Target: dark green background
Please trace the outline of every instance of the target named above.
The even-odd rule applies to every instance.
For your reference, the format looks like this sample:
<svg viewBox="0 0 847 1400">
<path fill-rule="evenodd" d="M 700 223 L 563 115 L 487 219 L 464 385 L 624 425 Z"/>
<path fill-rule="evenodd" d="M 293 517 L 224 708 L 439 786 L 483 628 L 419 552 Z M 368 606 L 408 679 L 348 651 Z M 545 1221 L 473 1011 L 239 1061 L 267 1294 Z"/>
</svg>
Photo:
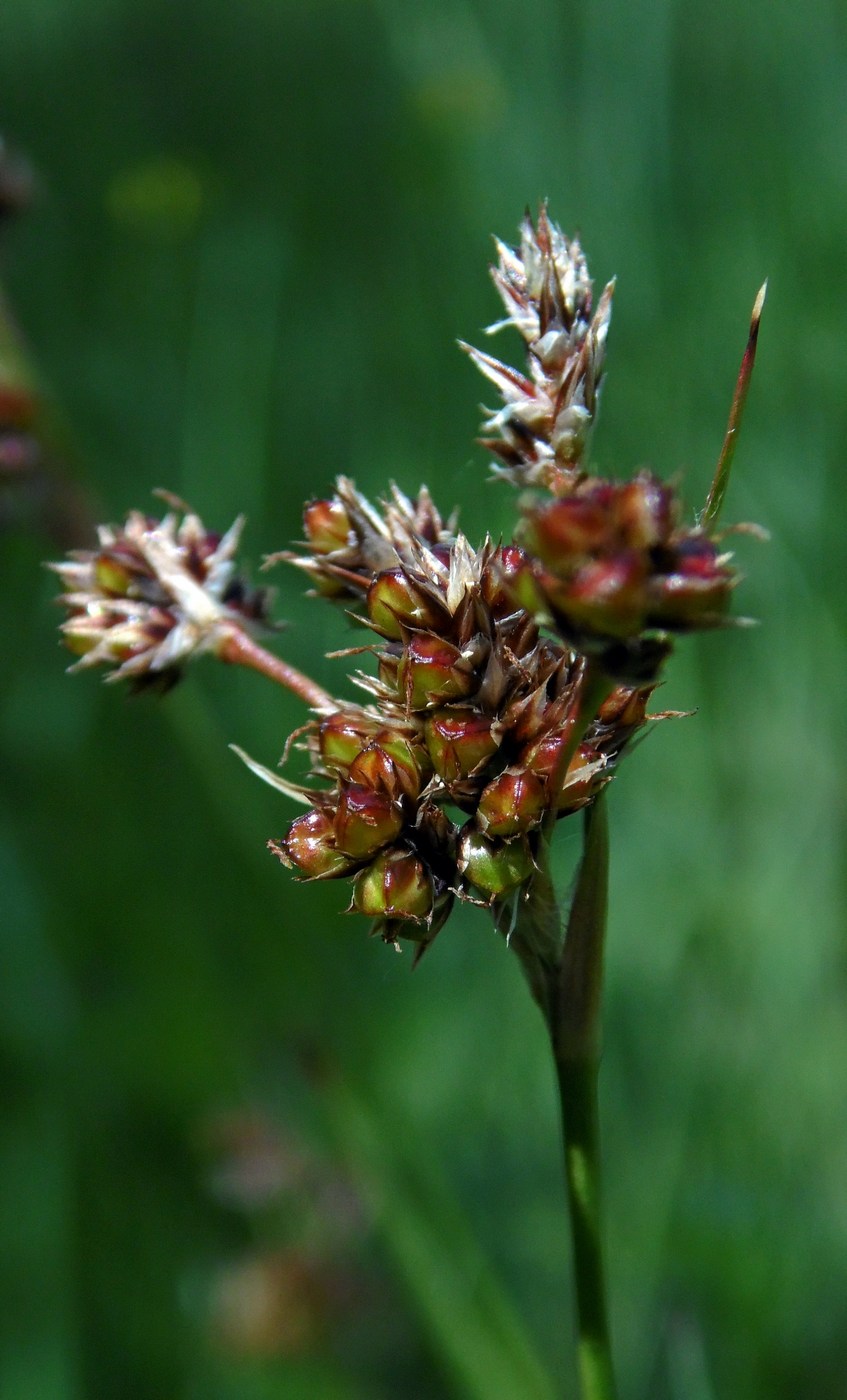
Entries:
<svg viewBox="0 0 847 1400">
<path fill-rule="evenodd" d="M 36 165 L 42 186 L 34 210 L 3 239 L 5 285 L 70 442 L 64 454 L 99 518 L 117 519 L 161 485 L 187 496 L 213 527 L 246 510 L 249 562 L 297 537 L 301 502 L 345 470 L 369 492 L 427 482 L 473 537 L 510 530 L 514 500 L 472 445 L 483 386 L 454 339 L 476 339 L 499 308 L 485 272 L 491 231 L 510 239 L 525 205 L 549 195 L 553 217 L 582 235 L 595 279 L 619 276 L 596 463 L 612 473 L 646 464 L 680 479 L 691 509 L 701 504 L 718 451 L 754 292 L 770 276 L 760 353 L 727 514 L 769 528 L 770 545 L 739 539 L 740 609 L 762 625 L 684 643 L 661 699 L 698 716 L 661 727 L 623 768 L 612 797 L 613 874 L 602 1087 L 612 1302 L 624 1400 L 841 1400 L 847 1371 L 847 970 L 844 937 L 844 461 L 847 19 L 836 0 L 758 4 L 457 0 L 306 1 L 4 0 L 0 57 L 1 129 Z M 0 538 L 0 881 L 3 1107 L 0 1155 L 3 1400 L 245 1400 L 574 1394 L 567 1245 L 560 1201 L 553 1089 L 541 1025 L 515 964 L 479 913 L 460 911 L 417 971 L 341 914 L 344 887 L 299 888 L 263 849 L 294 813 L 236 763 L 228 740 L 272 764 L 302 712 L 259 678 L 203 664 L 163 703 L 129 699 L 91 675 L 65 679 L 44 558 L 57 550 L 33 510 Z M 340 690 L 345 663 L 321 658 L 348 638 L 345 621 L 278 570 L 281 650 Z M 277 1189 L 252 1205 L 226 1188 L 233 1113 L 278 1136 Z M 275 1323 L 261 1332 L 249 1280 L 264 1280 Z M 578 838 L 561 830 L 563 879 Z"/>
</svg>

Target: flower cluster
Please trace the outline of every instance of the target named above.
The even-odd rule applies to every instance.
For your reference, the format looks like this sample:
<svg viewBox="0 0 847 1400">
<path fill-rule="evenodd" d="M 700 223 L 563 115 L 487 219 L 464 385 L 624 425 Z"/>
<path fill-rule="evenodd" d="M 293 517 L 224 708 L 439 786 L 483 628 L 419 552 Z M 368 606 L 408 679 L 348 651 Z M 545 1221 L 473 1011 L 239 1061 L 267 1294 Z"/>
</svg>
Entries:
<svg viewBox="0 0 847 1400">
<path fill-rule="evenodd" d="M 527 375 L 466 346 L 476 364 L 502 393 L 503 408 L 488 412 L 482 440 L 499 459 L 494 472 L 525 489 L 516 541 L 472 547 L 453 519 L 443 519 L 425 487 L 411 500 L 394 486 L 390 498 L 374 506 L 343 476 L 332 496 L 306 505 L 302 545 L 272 556 L 304 571 L 317 597 L 340 602 L 369 638 L 340 655 L 373 655 L 376 670 L 352 678 L 368 698 L 358 705 L 339 700 L 247 637 L 244 628 L 264 616 L 264 595 L 250 593 L 234 574 L 240 520 L 222 537 L 208 533 L 195 515 L 171 513 L 160 523 L 133 512 L 121 529 L 101 528 L 99 549 L 76 554 L 56 568 L 65 587 L 64 641 L 80 655 L 79 666 L 108 665 L 114 678 L 170 679 L 188 656 L 204 650 L 258 669 L 298 694 L 317 716 L 291 737 L 308 754 L 311 782 L 298 785 L 242 755 L 253 771 L 309 808 L 270 849 L 305 880 L 352 880 L 352 908 L 373 918 L 386 941 L 407 937 L 426 947 L 444 923 L 457 897 L 499 909 L 508 898 L 531 889 L 555 822 L 595 801 L 633 737 L 648 721 L 647 706 L 676 633 L 721 625 L 737 578 L 712 531 L 721 502 L 755 347 L 760 293 L 721 461 L 701 525 L 685 526 L 675 491 L 644 469 L 623 483 L 590 476 L 583 463 L 603 372 L 613 284 L 607 286 L 596 304 L 581 247 L 563 236 L 543 206 L 536 224 L 526 217 L 516 250 L 501 245 L 493 280 L 528 353 Z"/>
<path fill-rule="evenodd" d="M 403 934 L 427 943 L 442 924 L 455 896 L 496 903 L 533 877 L 538 840 L 546 823 L 585 806 L 607 781 L 625 744 L 644 722 L 649 688 L 612 687 L 598 714 L 585 723 L 586 663 L 562 642 L 543 636 L 535 619 L 512 601 L 512 579 L 528 567 L 528 556 L 518 546 L 472 548 L 461 534 L 451 540 L 425 493 L 413 504 L 398 492 L 379 512 L 342 478 L 335 498 L 311 503 L 305 512 L 306 553 L 293 556 L 323 594 L 342 588 L 346 599 L 358 600 L 357 615 L 376 635 L 377 676 L 358 674 L 358 683 L 371 697 L 369 705 L 342 708 L 306 730 L 313 773 L 332 782 L 331 788 L 296 790 L 312 807 L 272 849 L 307 880 L 354 876 L 353 908 L 379 918 L 381 931 L 391 942 Z M 425 523 L 425 532 L 408 531 L 414 520 Z M 374 550 L 382 567 L 374 573 Z"/>
<path fill-rule="evenodd" d="M 579 243 L 568 241 L 541 208 L 536 228 L 526 216 L 519 250 L 498 243 L 499 265 L 491 271 L 509 316 L 491 329 L 513 324 L 526 342 L 529 377 L 467 346 L 476 364 L 500 389 L 505 407 L 487 417 L 482 442 L 501 459 L 494 472 L 517 485 L 546 489 L 554 499 L 535 492 L 523 496 L 517 537 L 528 553 L 525 564 L 513 581 L 512 600 L 552 627 L 573 649 L 596 660 L 606 672 L 622 680 L 644 681 L 655 677 L 670 648 L 669 634 L 723 625 L 737 577 L 727 556 L 705 528 L 684 526 L 680 503 L 673 488 L 644 469 L 624 483 L 589 476 L 581 460 L 596 410 L 614 285 L 608 283 L 592 315 L 592 287 Z"/>
<path fill-rule="evenodd" d="M 221 648 L 235 626 L 264 619 L 266 595 L 263 591 L 251 592 L 234 573 L 234 558 L 244 521 L 240 517 L 223 536 L 207 530 L 199 518 L 170 497 L 175 508 L 160 521 L 133 510 L 122 527 L 100 526 L 98 549 L 74 551 L 66 560 L 50 566 L 59 576 L 65 591 L 60 599 L 69 613 L 61 628 L 64 642 L 79 658 L 74 669 L 103 665 L 109 669 L 108 680 L 131 679 L 136 686 L 154 683 L 165 689 L 179 677 L 181 667 L 191 656 Z"/>
<path fill-rule="evenodd" d="M 497 388 L 505 401 L 502 409 L 488 413 L 480 442 L 501 460 L 494 472 L 521 486 L 543 487 L 557 494 L 567 491 L 578 477 L 595 415 L 603 370 L 614 283 L 607 284 L 594 310 L 592 284 L 578 240 L 568 240 L 550 218 L 542 205 L 536 227 L 527 213 L 521 226 L 521 245 L 515 250 L 496 240 L 500 262 L 491 275 L 506 310 L 506 319 L 489 326 L 489 334 L 511 325 L 519 331 L 527 346 L 528 376 L 478 350 L 462 345 L 479 369 Z"/>
<path fill-rule="evenodd" d="M 655 672 L 669 650 L 668 634 L 723 625 L 737 577 L 720 547 L 704 530 L 681 525 L 679 504 L 672 489 L 645 470 L 625 484 L 590 478 L 582 480 L 566 497 L 525 506 L 519 537 L 528 550 L 528 561 L 516 585 L 516 595 L 532 610 L 548 618 L 562 637 L 583 654 L 600 657 L 604 670 L 626 679 L 646 679 Z"/>
</svg>

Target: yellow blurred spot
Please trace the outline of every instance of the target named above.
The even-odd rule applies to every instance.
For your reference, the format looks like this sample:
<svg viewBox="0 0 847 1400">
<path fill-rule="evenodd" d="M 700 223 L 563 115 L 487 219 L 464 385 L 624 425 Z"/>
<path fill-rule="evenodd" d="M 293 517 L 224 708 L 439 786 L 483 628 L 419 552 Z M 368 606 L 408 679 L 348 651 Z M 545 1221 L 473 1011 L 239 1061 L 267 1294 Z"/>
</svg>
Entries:
<svg viewBox="0 0 847 1400">
<path fill-rule="evenodd" d="M 183 238 L 193 231 L 202 213 L 207 194 L 199 174 L 185 162 L 171 157 L 155 157 L 116 175 L 108 188 L 106 198 L 107 209 L 115 221 L 143 235 L 168 239 Z"/>
<path fill-rule="evenodd" d="M 433 73 L 420 79 L 412 90 L 413 102 L 419 116 L 426 125 L 451 128 L 458 122 L 466 128 L 485 129 L 495 124 L 502 116 L 506 105 L 503 90 L 494 73 L 484 68 L 471 70 Z"/>
</svg>

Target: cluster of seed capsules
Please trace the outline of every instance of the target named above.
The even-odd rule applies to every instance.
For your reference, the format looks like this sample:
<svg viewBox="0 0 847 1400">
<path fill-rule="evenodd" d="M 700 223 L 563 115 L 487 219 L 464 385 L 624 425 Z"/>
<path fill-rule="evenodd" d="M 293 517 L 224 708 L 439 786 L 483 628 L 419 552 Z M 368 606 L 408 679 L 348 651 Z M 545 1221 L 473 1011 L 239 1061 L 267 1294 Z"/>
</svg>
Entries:
<svg viewBox="0 0 847 1400">
<path fill-rule="evenodd" d="M 244 522 L 240 516 L 224 535 L 211 531 L 174 496 L 165 497 L 174 508 L 160 520 L 133 510 L 122 526 L 98 526 L 98 549 L 73 551 L 64 561 L 50 566 L 59 576 L 65 591 L 61 597 L 68 614 L 61 627 L 64 643 L 78 658 L 76 669 L 105 666 L 109 681 L 129 680 L 136 689 L 153 688 L 166 691 L 180 678 L 184 664 L 192 656 L 215 649 L 228 627 L 267 622 L 267 590 L 251 590 L 236 572 L 235 556 Z"/>
<path fill-rule="evenodd" d="M 301 790 L 311 806 L 271 848 L 305 879 L 353 878 L 352 908 L 375 919 L 387 942 L 404 936 L 428 944 L 443 924 L 456 897 L 494 904 L 528 883 L 535 871 L 538 842 L 546 825 L 586 805 L 609 779 L 622 749 L 644 722 L 652 683 L 613 686 L 578 744 L 574 742 L 588 663 L 565 644 L 541 633 L 537 619 L 515 597 L 515 587 L 534 565 L 521 547 L 486 544 L 478 551 L 444 525 L 425 491 L 413 503 L 398 493 L 378 512 L 343 478 L 333 499 L 313 502 L 305 511 L 306 552 L 283 556 L 308 572 L 319 593 L 345 600 L 376 635 L 377 674 L 356 677 L 371 702 L 325 715 L 304 731 L 313 771 L 331 785 Z"/>
<path fill-rule="evenodd" d="M 670 650 L 670 634 L 723 626 L 737 577 L 720 545 L 703 530 L 682 525 L 678 500 L 672 488 L 645 470 L 623 483 L 587 477 L 563 498 L 526 504 L 517 536 L 528 551 L 511 588 L 514 596 L 537 617 L 542 617 L 575 649 L 596 659 L 608 674 L 635 682 L 653 678 Z"/>
<path fill-rule="evenodd" d="M 341 476 L 333 496 L 306 506 L 302 547 L 275 556 L 304 570 L 317 595 L 339 601 L 369 633 L 369 643 L 349 651 L 374 653 L 377 671 L 353 677 L 368 699 L 348 705 L 267 653 L 261 666 L 311 705 L 317 717 L 298 733 L 318 785 L 297 786 L 247 760 L 252 768 L 309 807 L 270 848 L 305 880 L 352 879 L 352 908 L 372 917 L 386 941 L 410 938 L 425 947 L 443 925 L 456 897 L 495 906 L 530 887 L 553 823 L 595 800 L 633 736 L 648 722 L 647 706 L 676 633 L 723 625 L 737 577 L 712 529 L 717 508 L 705 512 L 706 525 L 685 526 L 675 490 L 643 469 L 624 482 L 592 477 L 583 466 L 603 374 L 613 286 L 607 285 L 596 304 L 581 248 L 553 224 L 542 206 L 536 225 L 526 217 L 517 249 L 498 243 L 499 263 L 491 272 L 508 320 L 524 341 L 526 373 L 466 346 L 476 365 L 501 393 L 503 407 L 486 411 L 481 442 L 496 456 L 495 473 L 523 491 L 516 542 L 472 548 L 453 521 L 443 521 L 425 487 L 413 501 L 397 490 L 375 507 Z M 84 666 L 102 664 L 136 684 L 170 680 L 190 656 L 205 652 L 257 664 L 244 650 L 244 630 L 265 617 L 265 596 L 251 591 L 234 571 L 241 519 L 223 537 L 211 534 L 194 515 L 170 513 L 160 523 L 133 511 L 122 528 L 101 527 L 98 550 L 78 552 L 56 567 L 66 591 L 64 637 Z M 747 350 L 754 350 L 760 296 Z"/>
</svg>

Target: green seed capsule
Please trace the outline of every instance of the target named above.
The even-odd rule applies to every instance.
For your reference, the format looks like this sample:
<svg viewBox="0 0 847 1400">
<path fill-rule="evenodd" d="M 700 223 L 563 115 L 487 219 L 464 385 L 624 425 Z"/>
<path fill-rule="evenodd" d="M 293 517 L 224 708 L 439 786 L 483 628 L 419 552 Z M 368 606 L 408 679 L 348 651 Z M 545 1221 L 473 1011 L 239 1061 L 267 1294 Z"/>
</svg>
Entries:
<svg viewBox="0 0 847 1400">
<path fill-rule="evenodd" d="M 102 591 L 115 597 L 126 597 L 132 580 L 132 575 L 126 567 L 110 555 L 101 555 L 95 560 L 93 568 L 94 576 L 97 585 Z"/>
<path fill-rule="evenodd" d="M 386 636 L 394 640 L 401 640 L 405 629 L 414 628 L 436 628 L 446 620 L 447 614 L 444 608 L 421 587 L 414 584 L 403 569 L 394 569 L 378 574 L 369 588 L 366 600 L 368 615 L 374 626 Z"/>
<path fill-rule="evenodd" d="M 344 776 L 351 765 L 374 735 L 378 727 L 377 722 L 355 713 L 341 711 L 329 716 L 321 722 L 318 731 L 318 747 L 324 767 L 330 772 Z"/>
<path fill-rule="evenodd" d="M 459 869 L 469 883 L 492 899 L 500 898 L 522 885 L 531 877 L 535 868 L 530 851 L 524 840 L 504 842 L 490 840 L 473 826 L 467 826 L 462 836 L 459 851 Z"/>
</svg>

